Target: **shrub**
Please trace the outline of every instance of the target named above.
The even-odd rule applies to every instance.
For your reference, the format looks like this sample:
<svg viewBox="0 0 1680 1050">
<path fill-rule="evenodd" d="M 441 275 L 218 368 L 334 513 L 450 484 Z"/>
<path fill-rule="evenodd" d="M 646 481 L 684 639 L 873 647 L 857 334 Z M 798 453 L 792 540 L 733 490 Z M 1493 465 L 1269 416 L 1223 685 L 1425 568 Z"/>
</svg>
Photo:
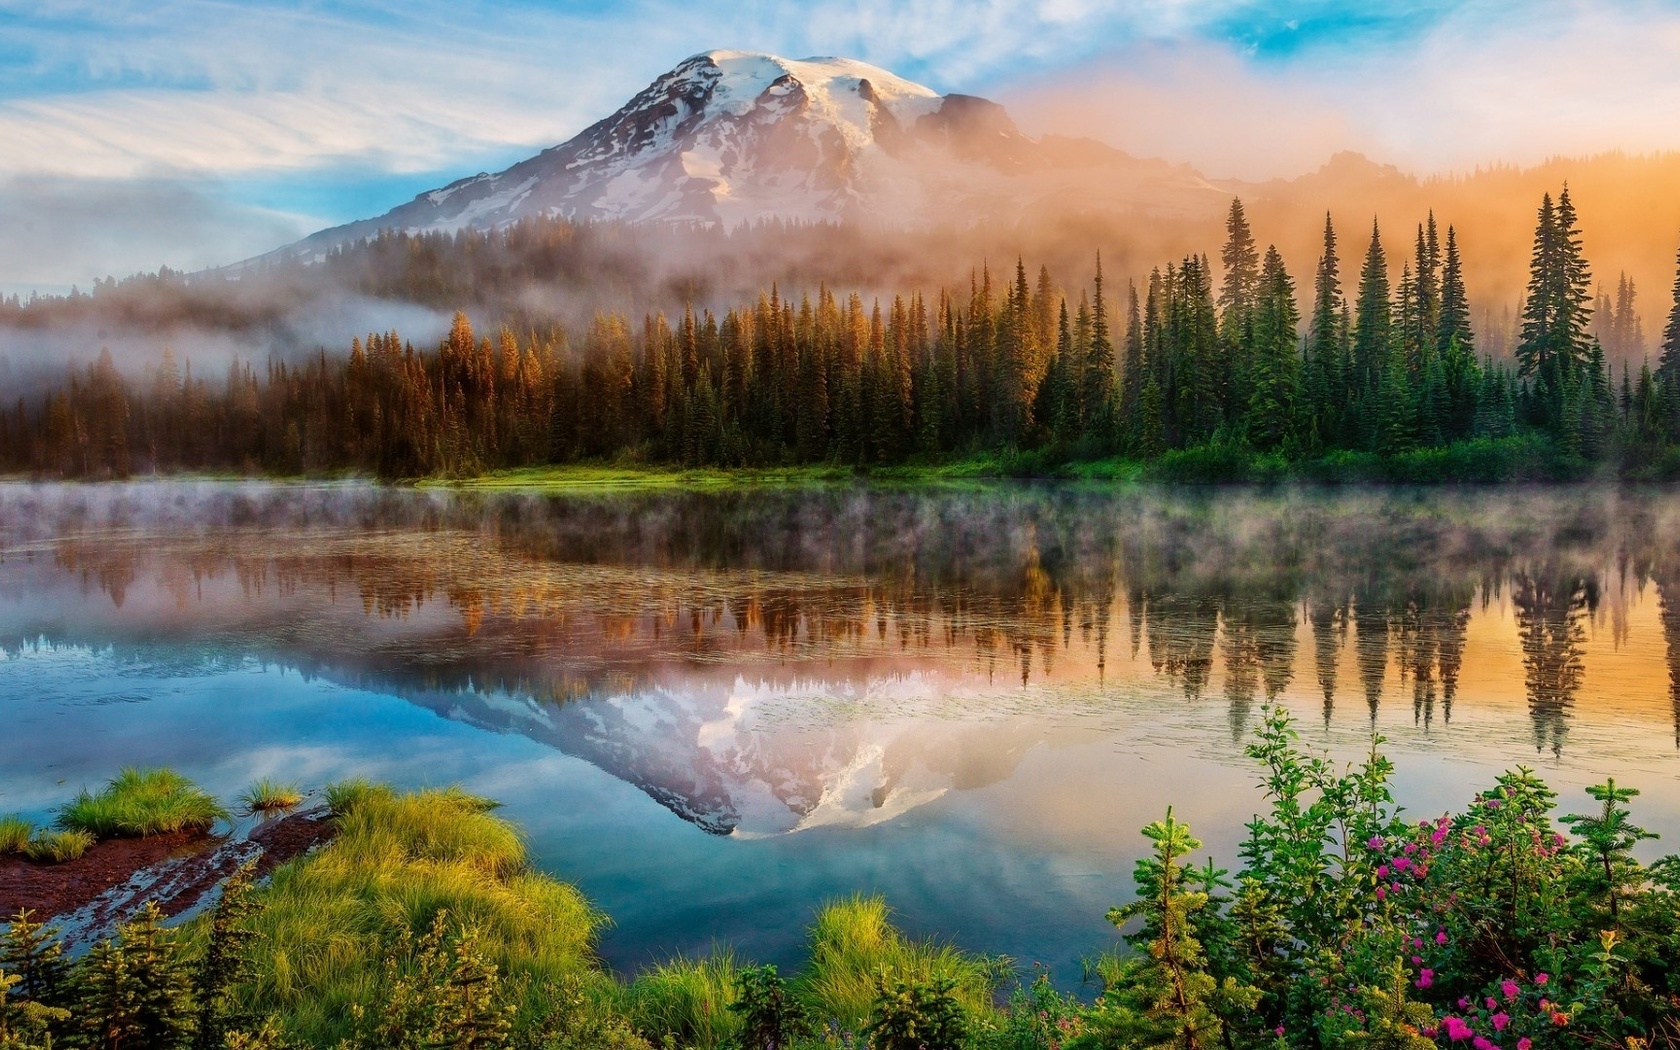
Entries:
<svg viewBox="0 0 1680 1050">
<path fill-rule="evenodd" d="M 225 809 L 211 796 L 172 769 L 124 769 L 97 795 L 83 791 L 60 811 L 57 822 L 62 828 L 85 831 L 98 838 L 135 837 L 188 831 L 203 832 L 228 815 Z"/>
<path fill-rule="evenodd" d="M 35 829 L 30 822 L 15 814 L 0 816 L 0 855 L 12 855 L 24 853 Z"/>
<path fill-rule="evenodd" d="M 792 1044 L 809 1036 L 813 1028 L 808 1011 L 790 992 L 773 965 L 744 968 L 737 973 L 737 1000 L 728 1008 L 740 1016 L 741 1026 L 738 1041 L 743 1050 L 784 1050 Z"/>
<path fill-rule="evenodd" d="M 96 841 L 94 836 L 88 832 L 80 829 L 43 830 L 35 834 L 29 841 L 24 852 L 33 862 L 54 864 L 66 862 L 80 858 Z"/>
<path fill-rule="evenodd" d="M 955 981 L 948 977 L 937 977 L 931 980 L 901 979 L 882 976 L 869 1023 L 864 1030 L 874 1050 L 961 1050 L 965 1042 L 968 1026 L 961 1006 L 954 995 Z"/>
<path fill-rule="evenodd" d="M 250 813 L 273 813 L 295 808 L 302 800 L 304 795 L 295 782 L 282 782 L 267 777 L 257 780 L 239 799 L 241 805 Z"/>
</svg>

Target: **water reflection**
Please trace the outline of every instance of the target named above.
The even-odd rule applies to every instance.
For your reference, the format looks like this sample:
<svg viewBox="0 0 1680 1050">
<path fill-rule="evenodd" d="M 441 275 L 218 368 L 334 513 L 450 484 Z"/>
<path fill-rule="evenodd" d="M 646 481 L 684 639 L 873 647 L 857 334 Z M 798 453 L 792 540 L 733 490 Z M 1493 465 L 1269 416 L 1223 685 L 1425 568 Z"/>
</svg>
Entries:
<svg viewBox="0 0 1680 1050">
<path fill-rule="evenodd" d="M 0 645 L 15 656 L 40 641 L 135 648 L 166 643 L 269 661 L 400 695 L 450 718 L 531 738 L 609 770 L 707 832 L 754 834 L 887 819 L 952 789 L 998 783 L 1026 751 L 1065 727 L 1097 721 L 1122 697 L 1175 695 L 1183 705 L 1222 704 L 1231 741 L 1244 739 L 1262 702 L 1308 702 L 1323 724 L 1390 725 L 1399 711 L 1421 735 L 1447 732 L 1463 704 L 1526 706 L 1527 720 L 1503 722 L 1540 754 L 1561 759 L 1578 724 L 1656 726 L 1680 748 L 1680 501 L 1657 492 L 1575 489 L 1370 493 L 1109 490 L 1019 486 L 925 492 L 872 488 L 538 498 L 335 487 L 158 484 L 111 487 L 0 486 Z"/>
</svg>

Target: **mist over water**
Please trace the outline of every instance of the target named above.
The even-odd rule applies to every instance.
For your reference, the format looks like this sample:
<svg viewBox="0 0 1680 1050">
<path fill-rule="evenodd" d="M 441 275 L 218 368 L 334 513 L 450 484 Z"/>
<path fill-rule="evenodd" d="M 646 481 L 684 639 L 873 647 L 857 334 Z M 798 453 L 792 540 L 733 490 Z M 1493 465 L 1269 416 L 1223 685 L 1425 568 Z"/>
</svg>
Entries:
<svg viewBox="0 0 1680 1050">
<path fill-rule="evenodd" d="M 1260 799 L 1242 748 L 1268 701 L 1290 708 L 1307 743 L 1351 760 L 1380 732 L 1397 764 L 1400 799 L 1417 817 L 1441 813 L 1519 762 L 1539 768 L 1571 812 L 1606 774 L 1642 789 L 1637 815 L 1672 851 L 1680 817 L 1680 500 L 1661 491 L 1573 488 L 1405 491 L 1207 490 L 1011 485 L 919 490 L 858 486 L 715 492 L 484 496 L 368 487 L 169 482 L 118 486 L 0 485 L 0 809 L 35 816 L 125 764 L 170 764 L 228 797 L 268 772 L 318 784 L 352 774 L 414 784 L 456 782 L 506 801 L 544 867 L 580 885 L 618 923 L 602 948 L 621 969 L 724 938 L 754 957 L 790 963 L 817 902 L 855 889 L 884 891 L 909 930 L 1053 965 L 1064 984 L 1078 979 L 1076 959 L 1113 941 L 1103 910 L 1126 897 L 1141 826 L 1170 804 L 1226 860 Z"/>
</svg>

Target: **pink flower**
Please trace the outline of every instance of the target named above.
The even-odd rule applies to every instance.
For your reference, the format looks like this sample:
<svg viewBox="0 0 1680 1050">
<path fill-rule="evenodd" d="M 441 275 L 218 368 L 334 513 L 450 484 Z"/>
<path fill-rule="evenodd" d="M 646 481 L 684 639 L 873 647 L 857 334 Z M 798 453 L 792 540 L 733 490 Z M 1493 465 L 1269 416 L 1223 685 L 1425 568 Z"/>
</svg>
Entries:
<svg viewBox="0 0 1680 1050">
<path fill-rule="evenodd" d="M 1501 1032 L 1510 1024 L 1510 1016 L 1502 1011 L 1491 1015 L 1490 1021 L 1497 1032 Z"/>
<path fill-rule="evenodd" d="M 1458 1005 L 1461 1010 L 1469 1010 L 1471 1007 L 1471 1000 L 1467 997 L 1461 997 L 1458 1001 Z"/>
<path fill-rule="evenodd" d="M 1385 900 L 1387 895 L 1387 888 L 1383 886 L 1377 886 L 1374 892 L 1376 898 L 1379 902 Z"/>
<path fill-rule="evenodd" d="M 1544 972 L 1536 974 L 1535 983 L 1542 986 L 1546 985 L 1549 980 L 1548 974 Z"/>
<path fill-rule="evenodd" d="M 1433 980 L 1433 970 L 1429 968 L 1422 968 L 1415 983 L 1418 988 L 1428 988 L 1432 986 Z"/>
<path fill-rule="evenodd" d="M 1380 878 L 1387 878 L 1390 871 L 1388 865 L 1384 864 L 1378 866 L 1375 870 L 1376 875 Z"/>
<path fill-rule="evenodd" d="M 1422 962 L 1421 956 L 1413 955 L 1410 960 L 1412 965 L 1416 966 L 1420 966 Z"/>
<path fill-rule="evenodd" d="M 1477 1050 L 1499 1050 L 1499 1048 L 1489 1040 L 1482 1036 L 1476 1036 L 1473 1041 L 1473 1047 Z"/>
<path fill-rule="evenodd" d="M 1498 1002 L 1491 996 L 1486 998 L 1486 1005 L 1489 1010 L 1496 1010 L 1498 1007 Z"/>
<path fill-rule="evenodd" d="M 1503 995 L 1507 1002 L 1514 1001 L 1518 995 L 1520 990 L 1519 986 L 1515 980 L 1507 978 L 1501 984 L 1501 990 Z"/>
<path fill-rule="evenodd" d="M 1448 943 L 1448 937 L 1444 929 L 1437 932 L 1435 940 L 1438 945 L 1444 945 Z M 1543 981 L 1538 983 L 1544 983 Z"/>
<path fill-rule="evenodd" d="M 1285 1034 L 1285 1027 L 1282 1025 L 1278 1025 L 1274 1030 L 1275 1034 L 1280 1037 Z"/>
<path fill-rule="evenodd" d="M 1470 1025 L 1462 1019 L 1456 1016 L 1449 1015 L 1444 1022 L 1449 1039 L 1453 1041 L 1462 1041 L 1471 1037 L 1474 1033 Z"/>
<path fill-rule="evenodd" d="M 1366 844 L 1369 849 L 1376 850 L 1381 850 L 1384 846 L 1384 841 L 1382 837 L 1378 836 L 1372 836 Z"/>
<path fill-rule="evenodd" d="M 1517 1050 L 1532 1050 L 1532 1040 L 1526 1036 L 1519 1038 L 1517 1045 Z"/>
<path fill-rule="evenodd" d="M 1411 867 L 1412 862 L 1408 856 L 1401 855 L 1393 858 L 1392 863 L 1393 868 L 1397 871 L 1404 872 Z"/>
</svg>

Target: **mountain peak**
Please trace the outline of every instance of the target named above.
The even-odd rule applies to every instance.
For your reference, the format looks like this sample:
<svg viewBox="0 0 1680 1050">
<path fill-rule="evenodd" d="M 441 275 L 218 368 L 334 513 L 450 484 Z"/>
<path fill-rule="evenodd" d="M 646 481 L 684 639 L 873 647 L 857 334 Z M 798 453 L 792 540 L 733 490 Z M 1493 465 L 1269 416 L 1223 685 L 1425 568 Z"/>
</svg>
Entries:
<svg viewBox="0 0 1680 1050">
<path fill-rule="evenodd" d="M 1065 196 L 1059 189 L 1014 185 L 1022 174 L 1054 172 L 1066 157 L 1021 133 L 1000 105 L 968 95 L 946 95 L 860 60 L 829 56 L 789 59 L 761 52 L 719 49 L 692 55 L 652 81 L 619 109 L 569 140 L 498 173 L 481 173 L 426 193 L 380 217 L 320 232 L 286 252 L 307 255 L 386 229 L 420 232 L 495 228 L 536 215 L 587 221 L 741 223 L 766 218 L 820 222 L 868 215 L 873 221 L 924 223 L 959 206 L 970 221 L 1001 201 L 1006 208 L 1026 197 Z M 1127 163 L 1125 156 L 1092 143 L 1091 163 Z"/>
</svg>

